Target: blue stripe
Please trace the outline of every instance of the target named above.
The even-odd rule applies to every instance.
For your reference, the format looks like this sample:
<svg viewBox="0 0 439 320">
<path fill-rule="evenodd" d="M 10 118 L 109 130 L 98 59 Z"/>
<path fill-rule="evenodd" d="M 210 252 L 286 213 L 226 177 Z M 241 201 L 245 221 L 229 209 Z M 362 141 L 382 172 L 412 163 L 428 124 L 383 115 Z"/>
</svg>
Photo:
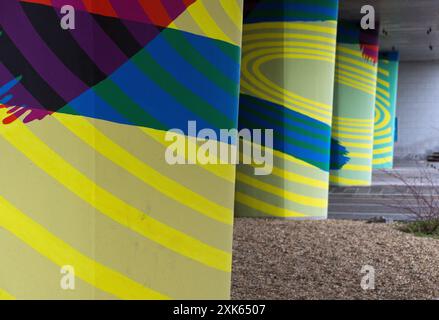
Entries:
<svg viewBox="0 0 439 320">
<path fill-rule="evenodd" d="M 240 57 L 240 50 L 237 50 L 237 58 L 239 59 L 234 59 L 230 56 L 225 53 L 221 47 L 219 41 L 208 41 L 203 37 L 195 36 L 182 31 L 183 36 L 185 37 L 195 50 L 199 52 L 215 69 L 229 79 L 234 83 L 239 83 L 240 79 L 240 63 L 239 65 Z M 223 47 L 224 45 L 222 42 L 221 44 Z"/>
<path fill-rule="evenodd" d="M 126 124 L 133 125 L 132 121 L 125 118 L 119 113 L 115 110 L 102 99 L 92 90 L 89 90 L 77 98 L 71 101 L 68 105 L 79 115 L 94 118 L 109 120 L 114 122 Z"/>
<path fill-rule="evenodd" d="M 121 89 L 127 95 L 142 108 L 160 122 L 165 124 L 169 129 L 174 128 L 185 130 L 187 127 L 187 121 L 192 120 L 196 120 L 199 126 L 205 128 L 210 128 L 212 125 L 187 109 L 165 91 L 146 75 L 141 72 L 132 62 L 128 62 L 110 77 Z"/>
<path fill-rule="evenodd" d="M 317 124 L 315 120 L 302 114 L 296 112 L 292 110 L 276 104 L 266 101 L 259 100 L 255 98 L 241 94 L 240 97 L 240 110 L 244 111 L 244 109 L 253 110 L 259 113 L 266 115 L 271 118 L 279 122 L 283 122 L 288 124 L 305 130 L 312 131 L 314 135 L 329 136 L 332 129 L 327 125 L 323 123 Z M 311 126 L 307 125 L 306 119 L 311 121 L 314 125 L 318 125 L 318 128 Z"/>
<path fill-rule="evenodd" d="M 277 134 L 288 137 L 292 139 L 307 143 L 322 150 L 321 151 L 320 154 L 327 154 L 329 151 L 329 133 L 328 131 L 327 141 L 316 138 L 314 132 L 310 130 L 306 132 L 309 135 L 304 135 L 298 132 L 293 131 L 286 128 L 287 127 L 277 125 L 265 119 L 258 117 L 250 112 L 248 112 L 241 110 L 242 120 L 243 123 L 250 123 L 254 124 L 253 129 L 260 128 L 269 129 L 273 129 L 275 134 Z"/>
<path fill-rule="evenodd" d="M 236 96 L 232 96 L 223 90 L 202 74 L 176 52 L 169 44 L 163 36 L 159 36 L 144 49 L 151 54 L 160 66 L 166 70 L 170 74 L 182 85 L 200 97 L 210 105 L 214 107 L 228 118 L 232 119 L 236 119 L 236 111 L 233 107 L 236 103 Z"/>
</svg>

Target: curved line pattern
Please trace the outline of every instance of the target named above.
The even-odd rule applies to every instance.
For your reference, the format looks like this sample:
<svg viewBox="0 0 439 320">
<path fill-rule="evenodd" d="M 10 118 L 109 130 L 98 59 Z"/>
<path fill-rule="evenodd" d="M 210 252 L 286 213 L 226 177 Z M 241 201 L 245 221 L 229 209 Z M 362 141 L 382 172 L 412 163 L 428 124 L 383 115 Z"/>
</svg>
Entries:
<svg viewBox="0 0 439 320">
<path fill-rule="evenodd" d="M 335 62 L 336 23 L 321 22 L 271 21 L 259 21 L 261 22 L 244 24 L 241 76 L 240 128 L 267 128 L 274 129 L 274 144 L 273 149 L 243 141 L 242 143 L 274 155 L 274 165 L 272 173 L 268 176 L 252 176 L 254 169 L 259 166 L 252 162 L 250 166 L 240 165 L 237 170 L 237 190 L 235 196 L 237 215 L 288 217 L 293 218 L 326 216 L 329 161 L 330 155 L 330 125 L 332 117 L 332 103 L 312 96 L 307 96 L 295 91 L 293 86 L 284 84 L 282 77 L 276 80 L 270 72 L 271 63 L 278 61 L 288 61 L 293 65 L 303 62 L 311 65 L 324 66 L 321 75 L 332 89 L 333 70 Z M 241 157 L 251 161 L 250 154 L 245 154 L 245 147 Z M 310 88 L 315 84 L 309 83 Z"/>
<path fill-rule="evenodd" d="M 122 0 L 98 3 L 87 0 L 73 0 L 79 21 L 93 28 L 96 46 L 89 47 L 89 36 L 79 32 L 52 32 L 46 35 L 33 14 L 37 11 L 57 22 L 59 1 L 23 0 L 14 5 L 17 15 L 12 19 L 0 11 L 0 23 L 6 32 L 0 35 L 0 41 L 9 41 L 3 52 L 5 57 L 14 56 L 16 61 L 9 60 L 0 65 L 0 80 L 6 82 L 23 73 L 22 80 L 12 88 L 10 96 L 0 97 L 1 116 L 7 116 L 8 126 L 0 126 L 0 135 L 11 146 L 29 159 L 34 167 L 58 183 L 60 192 L 70 192 L 78 197 L 78 201 L 95 208 L 97 213 L 110 219 L 123 229 L 133 232 L 157 244 L 161 250 L 155 253 L 162 260 L 186 261 L 180 267 L 193 264 L 193 270 L 205 270 L 216 284 L 225 279 L 216 291 L 226 295 L 227 279 L 231 266 L 231 251 L 230 242 L 233 200 L 228 191 L 233 192 L 234 170 L 232 166 L 198 166 L 193 169 L 191 179 L 183 179 L 184 174 L 175 177 L 158 168 L 154 155 L 141 158 L 99 128 L 99 123 L 84 119 L 75 115 L 97 118 L 119 123 L 139 126 L 136 130 L 147 140 L 155 141 L 164 148 L 164 130 L 171 128 L 186 128 L 188 120 L 198 120 L 203 127 L 224 128 L 236 128 L 242 15 L 242 0 L 207 1 L 203 0 L 137 0 L 130 4 L 140 10 L 127 10 L 127 3 Z M 178 211 L 166 213 L 161 221 L 160 207 L 141 209 L 124 198 L 123 193 L 108 190 L 106 182 L 98 182 L 79 165 L 53 145 L 53 140 L 41 136 L 41 128 L 54 126 L 55 119 L 61 128 L 60 135 L 69 135 L 104 159 L 105 167 L 112 163 L 122 170 L 123 174 L 140 181 L 166 200 L 165 208 L 179 207 L 192 215 L 184 218 L 196 223 L 192 225 L 183 223 Z M 90 266 L 106 271 L 95 261 L 88 260 L 84 265 L 85 280 L 98 288 L 123 298 L 167 298 L 165 295 L 123 284 L 123 274 L 107 278 L 106 282 L 93 282 L 87 273 Z M 16 221 L 26 222 L 30 233 L 48 236 L 48 230 L 25 217 L 4 198 L 2 205 L 17 218 L 8 225 L 8 229 L 23 240 L 26 236 L 17 227 Z M 76 250 L 62 245 L 63 249 L 38 247 L 37 239 L 25 238 L 28 244 L 53 261 Z M 94 71 L 91 75 L 67 64 L 77 54 L 82 54 Z M 227 192 L 217 195 L 201 190 L 200 182 L 204 180 L 227 186 Z M 35 58 L 30 53 L 25 38 L 32 33 L 32 43 L 46 53 L 44 59 L 34 52 Z M 42 64 L 60 66 L 58 73 L 40 75 Z M 55 111 L 51 120 L 36 126 L 24 124 L 41 118 Z M 54 43 L 69 43 L 70 53 L 50 45 Z M 72 89 L 64 88 L 64 79 L 71 79 Z M 211 234 L 195 228 L 204 223 Z M 22 33 L 13 25 L 22 20 Z M 48 108 L 50 113 L 30 116 Z M 164 218 L 174 215 L 174 221 Z M 54 239 L 54 245 L 63 242 Z"/>
<path fill-rule="evenodd" d="M 349 160 L 340 170 L 335 170 L 331 171 L 330 183 L 337 185 L 369 185 L 371 181 L 374 135 L 374 110 L 373 105 L 377 91 L 377 65 L 370 59 L 366 59 L 359 42 L 357 44 L 341 42 L 337 44 L 337 52 L 335 72 L 336 90 L 338 90 L 337 96 L 341 97 L 334 105 L 334 113 L 332 129 L 332 136 L 339 139 L 343 146 L 347 147 Z M 348 105 L 347 99 L 342 96 L 349 93 L 350 101 L 354 101 L 353 94 L 359 106 Z"/>
<path fill-rule="evenodd" d="M 13 206 L 2 197 L 0 197 L 0 226 L 10 232 L 37 251 L 51 260 L 60 267 L 68 263 L 74 266 L 78 277 L 98 288 L 115 295 L 117 297 L 125 299 L 168 299 L 167 296 L 145 287 L 121 274 L 104 266 L 85 256 L 57 237 L 52 234 L 29 218 L 23 213 Z"/>
<path fill-rule="evenodd" d="M 377 87 L 375 129 L 374 136 L 373 167 L 378 169 L 385 168 L 392 168 L 393 164 L 394 127 L 396 103 L 396 89 L 398 66 L 398 61 L 394 59 L 388 59 L 384 57 L 380 57 L 379 63 Z"/>
<path fill-rule="evenodd" d="M 332 105 L 320 103 L 299 95 L 289 89 L 283 88 L 266 77 L 260 68 L 268 62 L 279 59 L 322 61 L 330 64 L 334 64 L 335 48 L 334 37 L 318 35 L 322 26 L 297 23 L 286 23 L 278 22 L 276 23 L 262 23 L 255 25 L 245 25 L 243 39 L 243 50 L 241 84 L 241 93 L 248 94 L 278 104 L 282 105 L 292 110 L 306 115 L 328 124 L 331 123 L 332 113 Z M 333 42 L 332 46 L 325 44 L 314 37 L 320 37 Z M 290 37 L 298 36 L 309 41 L 290 41 Z M 297 30 L 297 34 L 293 33 L 284 32 L 285 29 Z M 263 32 L 262 36 L 251 32 L 255 30 Z M 314 33 L 308 34 L 300 33 L 300 31 L 309 31 Z M 324 30 L 334 30 L 335 28 L 324 27 Z M 265 28 L 270 28 L 271 33 L 267 33 Z M 258 40 L 263 38 L 263 42 Z"/>
</svg>

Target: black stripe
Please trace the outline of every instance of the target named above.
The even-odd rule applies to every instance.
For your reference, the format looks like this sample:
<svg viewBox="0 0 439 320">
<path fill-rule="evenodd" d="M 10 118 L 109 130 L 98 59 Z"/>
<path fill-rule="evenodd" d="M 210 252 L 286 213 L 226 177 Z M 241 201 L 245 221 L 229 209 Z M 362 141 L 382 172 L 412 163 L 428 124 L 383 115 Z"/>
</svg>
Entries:
<svg viewBox="0 0 439 320">
<path fill-rule="evenodd" d="M 123 23 L 119 19 L 115 18 L 98 15 L 93 14 L 93 16 L 96 21 L 103 30 L 113 41 L 121 50 L 126 56 L 130 58 L 139 52 L 143 48 L 138 42 L 132 35 Z M 146 25 L 143 27 L 147 28 L 150 26 Z"/>
<path fill-rule="evenodd" d="M 15 76 L 23 75 L 21 83 L 34 98 L 47 110 L 55 111 L 66 105 L 66 101 L 54 91 L 40 75 L 34 70 L 32 66 L 16 47 L 4 30 L 0 36 L 0 60 L 11 73 Z"/>
<path fill-rule="evenodd" d="M 49 6 L 22 2 L 21 4 L 29 20 L 32 24 L 34 28 L 47 45 L 57 56 L 67 68 L 87 85 L 91 87 L 104 80 L 106 76 L 96 65 L 93 61 L 87 54 L 78 44 L 68 30 L 63 30 L 60 25 L 60 19 L 55 11 L 54 7 Z"/>
</svg>

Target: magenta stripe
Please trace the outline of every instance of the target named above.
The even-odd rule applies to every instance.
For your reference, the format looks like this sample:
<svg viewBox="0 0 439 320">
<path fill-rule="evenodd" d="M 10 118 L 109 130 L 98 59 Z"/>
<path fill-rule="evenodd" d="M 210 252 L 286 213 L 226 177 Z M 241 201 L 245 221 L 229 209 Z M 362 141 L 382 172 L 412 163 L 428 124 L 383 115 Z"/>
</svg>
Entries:
<svg viewBox="0 0 439 320">
<path fill-rule="evenodd" d="M 136 2 L 132 1 L 127 6 L 127 2 L 123 0 L 110 0 L 111 3 L 114 10 L 119 17 L 121 22 L 125 25 L 132 35 L 142 47 L 149 43 L 153 39 L 160 33 L 160 29 L 156 27 L 150 19 L 146 14 L 141 6 Z"/>
<path fill-rule="evenodd" d="M 114 10 L 116 11 L 119 18 L 129 20 L 150 24 L 152 24 L 151 20 L 146 15 L 143 9 L 137 1 L 133 0 L 129 1 L 125 0 L 109 0 Z"/>
<path fill-rule="evenodd" d="M 183 0 L 162 0 L 162 5 L 165 7 L 168 14 L 171 18 L 173 20 L 174 20 L 186 10 L 186 6 L 183 2 Z"/>
<path fill-rule="evenodd" d="M 43 107 L 40 104 L 27 90 L 21 83 L 17 83 L 8 93 L 13 95 L 13 99 L 7 104 L 12 107 L 7 111 L 8 115 L 3 118 L 5 119 L 0 119 L 2 123 L 0 125 L 12 122 L 18 118 L 22 117 L 23 123 L 28 123 L 32 121 L 45 119 L 44 118 L 53 112 L 48 111 Z M 10 72 L 4 65 L 0 63 L 0 79 L 6 79 L 7 82 L 15 78 Z M 1 85 L 4 83 L 0 83 L 0 87 Z M 25 114 L 24 118 L 22 116 Z"/>
<path fill-rule="evenodd" d="M 33 28 L 31 24 L 26 17 L 19 3 L 15 1 L 7 1 L 2 3 L 2 10 L 0 10 L 0 23 L 8 35 L 28 61 L 33 67 L 57 93 L 67 101 L 71 100 L 86 90 L 87 86 L 73 74 L 64 65 L 48 47 Z"/>
<path fill-rule="evenodd" d="M 68 2 L 77 9 L 76 14 L 76 22 L 77 28 L 69 31 L 76 41 L 93 61 L 98 68 L 103 72 L 108 75 L 112 73 L 124 63 L 127 61 L 127 57 L 123 53 L 112 40 L 101 28 L 90 13 L 87 12 L 86 8 L 81 0 L 69 0 Z M 53 0 L 52 2 L 55 7 L 61 6 L 66 3 L 66 0 Z M 61 17 L 59 10 L 56 10 L 57 14 Z"/>
<path fill-rule="evenodd" d="M 7 104 L 12 105 L 17 105 L 19 106 L 26 105 L 33 108 L 39 108 L 43 109 L 43 107 L 27 90 L 21 83 L 19 83 L 11 89 L 8 93 L 13 95 L 13 99 Z M 4 65 L 0 63 L 0 81 L 7 81 L 4 83 L 0 83 L 0 87 L 1 86 L 20 75 L 12 75 L 8 69 Z"/>
</svg>

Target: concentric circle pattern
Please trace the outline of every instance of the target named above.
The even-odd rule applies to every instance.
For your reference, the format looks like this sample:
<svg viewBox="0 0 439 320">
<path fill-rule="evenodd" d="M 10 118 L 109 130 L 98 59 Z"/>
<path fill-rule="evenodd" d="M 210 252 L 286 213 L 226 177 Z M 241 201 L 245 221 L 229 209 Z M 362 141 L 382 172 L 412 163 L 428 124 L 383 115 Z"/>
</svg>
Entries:
<svg viewBox="0 0 439 320">
<path fill-rule="evenodd" d="M 241 85 L 239 120 L 239 128 L 264 129 L 274 129 L 274 141 L 272 149 L 274 155 L 273 172 L 268 176 L 254 176 L 254 165 L 240 165 L 237 169 L 237 177 L 235 215 L 246 216 L 293 218 L 326 218 L 327 212 L 328 178 L 330 166 L 332 105 L 333 95 L 338 1 L 329 0 L 309 1 L 292 0 L 280 1 L 263 1 L 246 1 L 242 50 Z M 337 151 L 343 148 L 334 140 L 333 147 Z M 258 150 L 262 146 L 254 145 Z"/>
<path fill-rule="evenodd" d="M 393 167 L 393 157 L 395 129 L 395 120 L 398 74 L 398 54 L 395 52 L 385 52 L 380 55 L 378 73 L 376 99 L 375 116 L 374 148 L 373 155 L 373 167 L 376 169 L 389 169 Z"/>
<path fill-rule="evenodd" d="M 341 158 L 336 154 L 332 155 L 335 162 L 341 161 L 345 163 L 340 169 L 331 171 L 330 182 L 334 185 L 345 185 L 350 186 L 371 184 L 372 169 L 375 102 L 377 72 L 378 46 L 378 35 L 373 32 L 362 30 L 358 23 L 339 21 L 336 64 L 334 109 L 332 137 L 339 140 L 342 145 L 347 149 L 347 153 L 341 154 Z M 345 157 L 349 158 L 346 163 Z"/>
</svg>

